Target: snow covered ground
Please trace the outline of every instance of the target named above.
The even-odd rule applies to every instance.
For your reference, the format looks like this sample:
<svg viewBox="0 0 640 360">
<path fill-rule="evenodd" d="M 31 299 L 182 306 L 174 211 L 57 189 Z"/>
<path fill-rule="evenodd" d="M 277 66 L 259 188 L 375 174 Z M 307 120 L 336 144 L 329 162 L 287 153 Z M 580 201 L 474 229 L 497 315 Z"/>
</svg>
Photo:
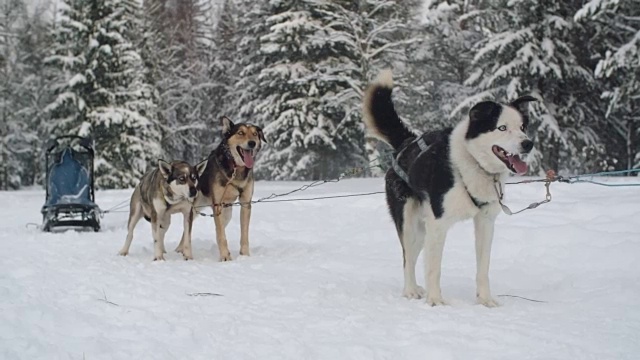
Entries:
<svg viewBox="0 0 640 360">
<path fill-rule="evenodd" d="M 24 226 L 27 222 L 40 223 L 39 209 L 44 200 L 43 191 L 0 192 L 0 359 L 15 359 L 582 359 L 640 359 L 640 188 L 608 188 L 585 184 L 552 184 L 553 202 L 514 217 L 499 216 L 490 272 L 494 295 L 511 294 L 547 302 L 539 303 L 511 297 L 498 297 L 503 306 L 490 309 L 475 304 L 475 260 L 471 221 L 460 224 L 450 232 L 445 250 L 442 280 L 443 295 L 452 305 L 430 308 L 420 300 L 402 299 L 401 250 L 381 195 L 319 201 L 254 205 L 250 236 L 252 257 L 239 258 L 239 208 L 227 231 L 234 261 L 219 264 L 211 218 L 198 218 L 194 231 L 194 261 L 186 262 L 171 251 L 164 262 L 154 262 L 149 224 L 140 222 L 129 257 L 116 256 L 125 239 L 127 212 L 105 215 L 101 233 L 71 231 L 52 235 Z M 383 190 L 382 179 L 359 179 L 324 185 L 295 196 L 306 197 Z M 509 186 L 507 204 L 514 209 L 545 198 L 541 184 Z M 97 203 L 105 210 L 128 198 L 131 191 L 98 191 Z M 256 198 L 300 186 L 296 183 L 258 182 Z M 181 222 L 176 217 L 167 236 L 167 249 L 176 248 L 181 232 Z M 223 296 L 188 296 L 193 293 L 218 293 Z"/>
</svg>

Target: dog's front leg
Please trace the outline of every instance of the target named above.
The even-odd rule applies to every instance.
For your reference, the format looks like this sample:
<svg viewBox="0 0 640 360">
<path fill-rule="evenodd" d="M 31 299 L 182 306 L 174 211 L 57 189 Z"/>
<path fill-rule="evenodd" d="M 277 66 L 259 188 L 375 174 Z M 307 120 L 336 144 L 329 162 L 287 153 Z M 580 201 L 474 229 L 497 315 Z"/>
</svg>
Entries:
<svg viewBox="0 0 640 360">
<path fill-rule="evenodd" d="M 494 227 L 495 219 L 497 215 L 497 211 L 491 211 L 492 209 L 479 212 L 474 218 L 475 238 L 476 250 L 477 272 L 476 278 L 477 288 L 477 302 L 488 307 L 495 307 L 500 304 L 492 298 L 490 290 L 489 276 L 490 258 L 493 235 L 494 235 Z"/>
<path fill-rule="evenodd" d="M 442 305 L 447 305 L 442 297 L 440 284 L 442 259 L 447 230 L 444 225 L 435 220 L 427 223 L 427 232 L 425 246 L 425 275 L 427 286 L 427 304 L 431 306 Z"/>
<path fill-rule="evenodd" d="M 251 213 L 251 204 L 242 204 L 240 212 L 241 212 L 240 216 L 241 230 L 240 244 L 241 246 L 240 251 L 240 255 L 250 256 L 249 245 L 249 240 L 248 236 L 250 219 Z"/>
<path fill-rule="evenodd" d="M 154 239 L 155 243 L 154 260 L 164 260 L 164 253 L 166 253 L 164 242 L 165 235 L 170 225 L 171 215 L 164 213 L 158 213 L 157 216 L 156 229 Z"/>
<path fill-rule="evenodd" d="M 190 209 L 183 212 L 183 234 L 179 245 L 176 251 L 181 252 L 185 260 L 193 260 L 191 240 L 193 222 L 194 220 L 194 210 Z"/>
<path fill-rule="evenodd" d="M 241 244 L 240 255 L 250 256 L 249 243 L 249 228 L 251 213 L 251 201 L 253 193 L 253 182 L 250 182 L 244 190 L 240 195 L 240 202 L 242 203 L 240 213 L 240 219 L 241 231 L 240 246 Z"/>
<path fill-rule="evenodd" d="M 231 255 L 229 250 L 225 232 L 225 227 L 226 225 L 224 219 L 226 214 L 225 213 L 227 209 L 225 209 L 218 214 L 216 214 L 216 207 L 214 207 L 214 221 L 216 232 L 216 240 L 219 250 L 220 257 L 219 258 L 220 261 L 231 261 L 232 259 Z"/>
</svg>

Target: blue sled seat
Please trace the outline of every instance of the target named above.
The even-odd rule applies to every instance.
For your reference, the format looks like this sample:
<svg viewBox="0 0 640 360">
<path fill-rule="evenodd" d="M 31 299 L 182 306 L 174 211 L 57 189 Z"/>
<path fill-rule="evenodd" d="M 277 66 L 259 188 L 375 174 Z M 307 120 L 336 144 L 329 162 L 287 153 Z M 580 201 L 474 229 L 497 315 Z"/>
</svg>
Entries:
<svg viewBox="0 0 640 360">
<path fill-rule="evenodd" d="M 75 204 L 93 207 L 98 207 L 95 203 L 90 200 L 90 183 L 88 171 L 79 161 L 73 158 L 73 154 L 70 148 L 63 149 L 63 152 L 60 161 L 51 168 L 49 180 L 49 199 L 44 206 L 53 206 L 67 204 Z"/>
</svg>

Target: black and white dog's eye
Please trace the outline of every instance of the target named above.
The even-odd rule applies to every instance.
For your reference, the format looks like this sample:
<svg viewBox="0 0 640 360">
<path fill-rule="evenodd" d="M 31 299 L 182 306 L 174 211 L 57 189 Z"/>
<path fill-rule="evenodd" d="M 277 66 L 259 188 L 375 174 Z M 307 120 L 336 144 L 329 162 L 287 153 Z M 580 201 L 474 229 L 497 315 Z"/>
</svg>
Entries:
<svg viewBox="0 0 640 360">
<path fill-rule="evenodd" d="M 506 131 L 507 129 L 508 128 L 504 125 L 501 126 L 500 127 L 499 125 L 498 130 L 502 131 Z"/>
<path fill-rule="evenodd" d="M 519 128 L 524 132 L 525 130 L 525 126 L 523 125 Z"/>
</svg>

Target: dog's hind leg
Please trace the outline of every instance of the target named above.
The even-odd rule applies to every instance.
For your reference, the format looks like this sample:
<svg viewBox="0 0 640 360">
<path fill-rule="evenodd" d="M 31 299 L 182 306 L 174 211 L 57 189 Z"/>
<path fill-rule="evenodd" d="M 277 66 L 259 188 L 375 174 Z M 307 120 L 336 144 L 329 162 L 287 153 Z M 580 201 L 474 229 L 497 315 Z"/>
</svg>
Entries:
<svg viewBox="0 0 640 360">
<path fill-rule="evenodd" d="M 447 229 L 446 225 L 437 220 L 432 219 L 427 221 L 426 228 L 427 232 L 425 246 L 425 277 L 427 285 L 427 304 L 431 306 L 442 305 L 447 305 L 442 297 L 440 284 L 442 259 Z"/>
<path fill-rule="evenodd" d="M 500 306 L 498 302 L 492 298 L 490 290 L 489 276 L 488 274 L 489 270 L 491 249 L 494 232 L 494 223 L 497 215 L 497 211 L 491 212 L 480 211 L 474 218 L 475 238 L 476 249 L 477 271 L 476 279 L 477 287 L 477 291 L 476 295 L 478 303 L 488 307 L 493 307 Z"/>
<path fill-rule="evenodd" d="M 402 229 L 399 233 L 403 251 L 404 285 L 403 296 L 412 299 L 417 299 L 422 298 L 425 294 L 424 289 L 417 285 L 415 270 L 417 259 L 424 245 L 425 238 L 424 223 L 421 219 L 420 206 L 416 200 L 408 199 L 404 205 Z"/>
<path fill-rule="evenodd" d="M 132 242 L 134 230 L 137 224 L 143 215 L 142 205 L 138 201 L 133 201 L 130 206 L 130 211 L 128 223 L 128 231 L 126 240 L 124 245 L 122 249 L 120 250 L 119 255 L 124 256 L 128 255 L 129 250 Z"/>
</svg>

